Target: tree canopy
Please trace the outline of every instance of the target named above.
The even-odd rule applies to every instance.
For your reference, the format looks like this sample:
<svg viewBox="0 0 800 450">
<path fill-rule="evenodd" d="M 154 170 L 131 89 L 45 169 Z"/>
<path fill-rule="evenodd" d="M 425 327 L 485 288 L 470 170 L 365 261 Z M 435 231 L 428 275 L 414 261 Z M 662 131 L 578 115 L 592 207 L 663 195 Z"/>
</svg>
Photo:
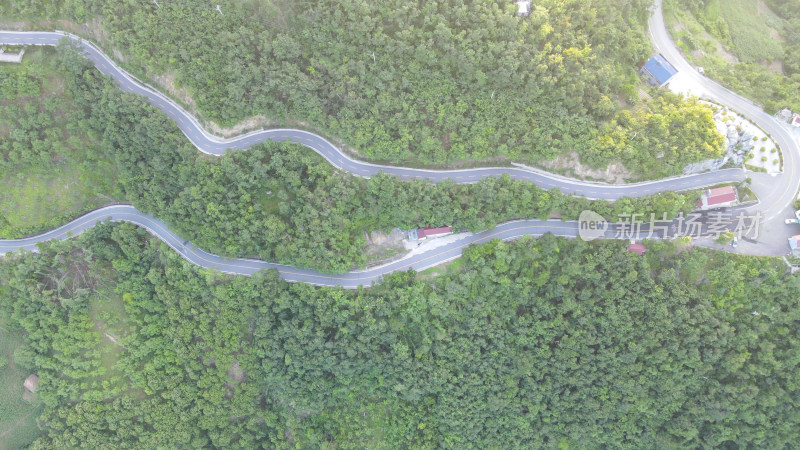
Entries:
<svg viewBox="0 0 800 450">
<path fill-rule="evenodd" d="M 599 166 L 621 161 L 643 179 L 680 173 L 686 161 L 713 157 L 721 151 L 717 141 L 706 136 L 715 130 L 712 122 L 701 120 L 680 132 L 686 137 L 662 158 L 656 166 L 641 162 L 662 152 L 642 144 L 609 151 L 607 135 L 619 131 L 606 123 L 620 111 L 620 98 L 636 102 L 640 85 L 635 70 L 651 53 L 644 31 L 651 1 L 535 0 L 529 17 L 516 17 L 516 4 L 507 0 L 412 2 L 401 0 L 290 2 L 283 1 L 231 2 L 217 6 L 216 2 L 135 2 L 51 1 L 43 2 L 15 2 L 0 8 L 0 14 L 70 18 L 81 22 L 100 17 L 108 53 L 117 46 L 126 56 L 126 65 L 144 79 L 157 73 L 172 81 L 166 88 L 185 91 L 189 97 L 178 97 L 203 118 L 228 126 L 255 115 L 267 117 L 266 125 L 292 125 L 319 130 L 342 141 L 365 159 L 398 163 L 441 164 L 467 161 L 513 160 L 534 163 L 572 152 L 582 155 L 584 163 Z M 676 110 L 699 107 L 671 98 Z M 658 115 L 661 104 L 645 108 Z"/>
<path fill-rule="evenodd" d="M 206 250 L 230 256 L 257 257 L 270 261 L 340 272 L 365 264 L 364 233 L 384 228 L 452 225 L 457 230 L 481 231 L 507 220 L 522 218 L 549 218 L 553 213 L 572 220 L 584 209 L 592 209 L 611 220 L 622 213 L 654 213 L 656 217 L 694 209 L 696 193 L 671 193 L 614 202 L 592 201 L 538 188 L 530 183 L 510 180 L 507 176 L 483 180 L 474 184 L 457 184 L 450 180 L 435 184 L 426 181 L 402 182 L 386 174 L 364 179 L 336 171 L 322 158 L 300 145 L 270 142 L 242 151 L 231 152 L 218 159 L 200 154 L 166 115 L 144 103 L 141 97 L 124 93 L 88 65 L 67 43 L 57 49 L 66 72 L 66 87 L 90 132 L 103 138 L 100 148 L 105 158 L 115 162 L 116 188 L 139 209 L 166 221 L 171 227 Z"/>
<path fill-rule="evenodd" d="M 197 269 L 143 231 L 127 224 L 94 228 L 79 239 L 42 246 L 42 252 L 0 261 L 0 310 L 27 332 L 28 344 L 14 359 L 39 374 L 39 394 L 47 406 L 40 419 L 44 432 L 33 448 L 86 446 L 124 448 L 193 446 L 267 448 L 312 447 L 514 448 L 533 447 L 787 447 L 798 440 L 798 346 L 800 342 L 800 282 L 778 259 L 750 257 L 650 242 L 645 257 L 626 252 L 625 243 L 568 241 L 550 236 L 511 243 L 493 242 L 468 249 L 458 266 L 434 279 L 401 272 L 370 288 L 352 291 L 283 283 L 274 271 L 247 277 L 232 277 Z"/>
</svg>

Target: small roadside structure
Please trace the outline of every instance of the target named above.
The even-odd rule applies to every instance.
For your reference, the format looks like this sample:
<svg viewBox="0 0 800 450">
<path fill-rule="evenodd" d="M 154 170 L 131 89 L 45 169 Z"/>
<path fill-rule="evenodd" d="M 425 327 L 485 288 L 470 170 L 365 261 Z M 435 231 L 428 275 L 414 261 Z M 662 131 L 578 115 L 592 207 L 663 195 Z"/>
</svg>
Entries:
<svg viewBox="0 0 800 450">
<path fill-rule="evenodd" d="M 531 0 L 518 0 L 516 2 L 518 6 L 518 11 L 517 16 L 520 17 L 525 17 L 529 15 L 530 13 Z"/>
<path fill-rule="evenodd" d="M 646 246 L 642 243 L 636 243 L 632 241 L 629 246 L 628 248 L 628 252 L 631 253 L 637 253 L 638 255 L 642 255 L 647 251 Z"/>
<path fill-rule="evenodd" d="M 662 87 L 677 73 L 677 69 L 668 62 L 661 54 L 657 54 L 649 59 L 642 67 L 640 70 L 640 74 L 646 77 L 648 81 L 651 85 Z"/>
<path fill-rule="evenodd" d="M 800 255 L 800 235 L 796 235 L 789 238 L 789 246 L 793 255 L 796 256 Z"/>
<path fill-rule="evenodd" d="M 432 238 L 439 237 L 450 234 L 452 231 L 452 226 L 445 226 L 441 227 L 428 227 L 415 229 L 409 231 L 409 240 L 423 240 L 428 238 Z"/>
<path fill-rule="evenodd" d="M 730 206 L 737 202 L 737 192 L 733 186 L 726 186 L 718 188 L 704 190 L 701 199 L 698 203 L 698 207 L 701 209 L 706 209 Z"/>
<path fill-rule="evenodd" d="M 23 384 L 24 388 L 31 392 L 32 393 L 34 393 L 38 385 L 38 377 L 36 374 L 32 374 L 26 378 Z"/>
<path fill-rule="evenodd" d="M 30 374 L 24 381 L 23 385 L 24 389 L 22 395 L 22 399 L 29 403 L 33 403 L 35 399 L 34 394 L 38 385 L 38 376 L 35 374 Z"/>
<path fill-rule="evenodd" d="M 790 124 L 795 127 L 800 127 L 800 113 L 795 113 Z"/>
<path fill-rule="evenodd" d="M 19 53 L 10 53 L 6 52 L 3 48 L 0 48 L 0 62 L 21 63 L 25 50 L 23 49 L 20 50 Z"/>
</svg>

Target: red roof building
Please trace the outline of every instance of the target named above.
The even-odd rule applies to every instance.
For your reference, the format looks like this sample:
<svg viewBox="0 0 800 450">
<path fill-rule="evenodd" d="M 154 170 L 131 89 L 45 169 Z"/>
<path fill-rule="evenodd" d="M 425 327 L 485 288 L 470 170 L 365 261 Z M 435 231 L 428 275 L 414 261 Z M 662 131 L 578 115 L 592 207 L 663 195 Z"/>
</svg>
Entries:
<svg viewBox="0 0 800 450">
<path fill-rule="evenodd" d="M 628 248 L 628 252 L 635 253 L 641 255 L 646 252 L 646 248 L 644 244 L 640 243 L 631 243 Z"/>
<path fill-rule="evenodd" d="M 435 237 L 448 234 L 452 232 L 452 226 L 445 226 L 443 227 L 436 227 L 438 228 L 429 227 L 421 228 L 417 229 L 417 238 L 421 240 L 430 237 Z"/>
<path fill-rule="evenodd" d="M 717 207 L 729 206 L 737 201 L 737 193 L 733 186 L 726 186 L 724 187 L 709 189 L 704 191 L 699 205 L 702 209 Z"/>
</svg>

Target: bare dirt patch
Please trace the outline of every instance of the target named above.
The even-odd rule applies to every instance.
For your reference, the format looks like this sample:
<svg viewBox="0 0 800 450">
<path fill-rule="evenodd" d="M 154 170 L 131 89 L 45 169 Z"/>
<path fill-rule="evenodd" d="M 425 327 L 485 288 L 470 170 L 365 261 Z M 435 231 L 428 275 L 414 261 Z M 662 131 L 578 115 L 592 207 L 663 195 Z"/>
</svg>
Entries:
<svg viewBox="0 0 800 450">
<path fill-rule="evenodd" d="M 64 78 L 56 77 L 52 77 L 44 84 L 42 92 L 41 97 L 50 97 L 61 96 L 65 92 L 66 82 Z"/>
<path fill-rule="evenodd" d="M 774 40 L 782 42 L 786 42 L 787 39 L 783 36 L 781 35 L 779 31 L 774 28 L 769 28 L 770 37 Z"/>
<path fill-rule="evenodd" d="M 739 58 L 730 51 L 726 50 L 724 46 L 720 42 L 715 39 L 714 42 L 717 46 L 717 54 L 721 56 L 727 62 L 731 64 L 735 64 L 739 62 Z"/>
<path fill-rule="evenodd" d="M 757 15 L 761 16 L 765 14 L 772 13 L 772 11 L 768 5 L 763 1 L 765 0 L 758 0 L 757 5 Z"/>
<path fill-rule="evenodd" d="M 196 104 L 187 89 L 183 87 L 179 87 L 174 73 L 169 71 L 162 74 L 152 74 L 150 79 L 169 94 L 169 96 L 177 100 L 181 103 L 187 106 L 193 110 L 196 109 Z"/>
<path fill-rule="evenodd" d="M 240 361 L 235 361 L 227 372 L 228 377 L 233 381 L 237 383 L 241 383 L 245 378 L 246 373 L 240 366 Z"/>
<path fill-rule="evenodd" d="M 30 27 L 27 22 L 19 21 L 0 21 L 0 27 L 5 30 L 16 31 L 21 31 L 26 30 Z"/>
<path fill-rule="evenodd" d="M 708 40 L 714 43 L 716 49 L 716 53 L 720 56 L 727 62 L 731 64 L 735 64 L 739 62 L 738 57 L 733 53 L 727 49 L 720 41 L 710 34 L 703 29 L 701 39 Z M 705 53 L 703 50 L 699 49 L 692 52 L 692 56 L 697 62 L 699 57 L 704 55 Z"/>
<path fill-rule="evenodd" d="M 376 230 L 368 234 L 365 233 L 366 248 L 365 252 L 368 260 L 372 263 L 382 263 L 397 259 L 405 253 L 405 248 L 402 242 L 406 237 L 404 232 L 396 228 L 387 233 Z"/>
<path fill-rule="evenodd" d="M 231 127 L 224 128 L 213 122 L 209 121 L 204 121 L 204 127 L 211 132 L 216 135 L 224 137 L 228 137 L 237 136 L 246 132 L 258 129 L 274 127 L 278 122 L 268 118 L 260 114 L 243 120 Z"/>
<path fill-rule="evenodd" d="M 609 164 L 605 169 L 597 169 L 586 166 L 580 163 L 578 153 L 572 152 L 565 155 L 560 156 L 550 161 L 543 162 L 541 165 L 546 168 L 551 170 L 564 171 L 566 176 L 582 179 L 588 179 L 601 181 L 613 184 L 621 184 L 632 178 L 633 174 L 620 163 Z"/>
<path fill-rule="evenodd" d="M 772 72 L 781 75 L 783 75 L 784 71 L 783 70 L 783 61 L 779 59 L 776 59 L 770 63 L 766 64 L 766 67 Z"/>
</svg>

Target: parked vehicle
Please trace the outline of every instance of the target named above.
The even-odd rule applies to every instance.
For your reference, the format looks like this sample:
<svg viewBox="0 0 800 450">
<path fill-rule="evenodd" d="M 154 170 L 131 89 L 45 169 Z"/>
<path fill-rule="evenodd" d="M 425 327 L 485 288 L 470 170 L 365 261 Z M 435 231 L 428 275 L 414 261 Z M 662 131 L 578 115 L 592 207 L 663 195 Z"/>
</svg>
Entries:
<svg viewBox="0 0 800 450">
<path fill-rule="evenodd" d="M 800 223 L 800 220 L 796 218 L 794 219 L 785 219 L 785 224 L 795 224 Z"/>
</svg>

